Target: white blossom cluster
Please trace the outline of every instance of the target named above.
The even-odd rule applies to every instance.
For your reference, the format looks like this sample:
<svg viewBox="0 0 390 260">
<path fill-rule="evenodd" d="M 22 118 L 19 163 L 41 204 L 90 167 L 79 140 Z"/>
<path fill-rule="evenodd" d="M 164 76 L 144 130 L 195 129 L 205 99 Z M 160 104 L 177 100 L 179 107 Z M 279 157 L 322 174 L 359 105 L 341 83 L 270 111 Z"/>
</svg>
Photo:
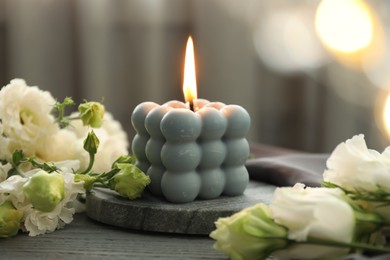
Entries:
<svg viewBox="0 0 390 260">
<path fill-rule="evenodd" d="M 32 204 L 26 201 L 23 191 L 23 187 L 27 183 L 28 178 L 15 175 L 0 183 L 0 205 L 7 201 L 11 201 L 15 208 L 24 212 L 22 220 L 23 224 L 21 228 L 29 233 L 30 236 L 34 236 L 52 232 L 63 227 L 71 222 L 72 222 L 75 211 L 73 204 L 78 194 L 82 193 L 84 191 L 82 182 L 75 182 L 74 177 L 73 170 L 77 170 L 79 165 L 79 161 L 66 161 L 59 163 L 63 166 L 59 168 L 64 178 L 65 197 L 51 212 L 45 212 L 35 209 Z M 26 173 L 27 175 L 32 176 L 36 170 L 33 170 Z"/>
<path fill-rule="evenodd" d="M 81 160 L 81 168 L 86 167 L 88 158 L 88 154 L 83 149 L 83 141 L 88 132 L 89 128 L 83 125 L 80 120 L 72 122 L 71 126 L 63 129 L 60 129 L 51 112 L 56 101 L 49 92 L 40 90 L 38 87 L 33 87 L 27 86 L 25 81 L 21 79 L 14 79 L 6 86 L 1 89 L 0 94 L 0 158 L 9 161 L 10 157 L 15 150 L 22 150 L 28 156 L 34 156 L 43 161 Z M 110 113 L 106 112 L 103 119 L 102 127 L 95 130 L 95 132 L 100 141 L 100 145 L 93 171 L 104 172 L 109 170 L 113 161 L 120 155 L 128 153 L 128 142 L 126 134 L 123 130 L 120 123 L 114 119 Z"/>
<path fill-rule="evenodd" d="M 11 202 L 16 212 L 23 212 L 21 229 L 29 232 L 30 237 L 50 232 L 62 227 L 72 221 L 75 210 L 73 203 L 79 193 L 84 192 L 83 181 L 76 182 L 74 172 L 79 169 L 85 169 L 89 162 L 89 155 L 83 148 L 83 141 L 90 129 L 82 124 L 81 120 L 73 121 L 69 127 L 61 129 L 52 113 L 56 101 L 48 91 L 43 91 L 36 87 L 27 86 L 26 82 L 21 79 L 15 79 L 0 90 L 0 161 L 0 205 Z M 53 162 L 58 167 L 63 178 L 63 196 L 54 209 L 48 212 L 36 209 L 26 198 L 24 189 L 28 182 L 37 171 L 31 167 L 23 168 L 25 176 L 15 175 L 9 176 L 9 171 L 12 167 L 11 163 L 12 155 L 17 150 L 23 150 L 24 156 L 33 157 L 42 162 Z M 128 153 L 128 143 L 126 135 L 119 122 L 115 120 L 111 114 L 105 113 L 102 126 L 94 131 L 101 142 L 95 158 L 95 163 L 92 170 L 96 172 L 105 172 L 110 170 L 112 162 L 119 156 Z"/>
</svg>

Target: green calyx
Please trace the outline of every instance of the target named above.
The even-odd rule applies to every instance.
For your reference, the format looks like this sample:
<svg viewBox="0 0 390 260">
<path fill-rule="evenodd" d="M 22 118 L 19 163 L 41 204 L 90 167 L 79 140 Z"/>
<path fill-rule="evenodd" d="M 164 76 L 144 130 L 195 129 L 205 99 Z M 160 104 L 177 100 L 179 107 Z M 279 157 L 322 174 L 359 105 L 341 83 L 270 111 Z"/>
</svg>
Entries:
<svg viewBox="0 0 390 260">
<path fill-rule="evenodd" d="M 93 176 L 86 174 L 82 174 L 76 173 L 74 178 L 75 182 L 78 182 L 83 181 L 84 183 L 84 188 L 86 191 L 90 191 L 92 188 L 94 184 L 97 180 L 98 178 L 97 176 Z"/>
</svg>

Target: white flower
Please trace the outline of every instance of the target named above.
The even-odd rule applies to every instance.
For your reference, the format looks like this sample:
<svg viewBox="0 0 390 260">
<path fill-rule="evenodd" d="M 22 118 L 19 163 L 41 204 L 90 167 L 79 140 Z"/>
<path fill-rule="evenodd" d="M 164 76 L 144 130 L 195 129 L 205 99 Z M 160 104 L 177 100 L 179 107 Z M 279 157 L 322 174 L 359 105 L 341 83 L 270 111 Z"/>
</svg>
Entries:
<svg viewBox="0 0 390 260">
<path fill-rule="evenodd" d="M 61 162 L 56 166 L 60 167 L 62 173 L 64 177 L 65 187 L 65 198 L 57 205 L 53 211 L 49 212 L 44 212 L 34 209 L 31 204 L 24 207 L 25 215 L 23 220 L 24 222 L 24 228 L 28 231 L 30 236 L 34 236 L 51 232 L 62 227 L 66 224 L 70 223 L 73 219 L 73 215 L 76 211 L 73 207 L 73 202 L 76 198 L 78 194 L 83 192 L 83 182 L 75 182 L 74 177 L 73 170 L 77 170 L 79 165 L 79 161 L 69 161 L 65 162 Z"/>
<path fill-rule="evenodd" d="M 12 157 L 11 156 L 9 153 L 8 148 L 9 142 L 7 137 L 3 136 L 3 126 L 0 120 L 0 159 L 10 161 L 8 160 Z"/>
<path fill-rule="evenodd" d="M 272 253 L 273 251 L 284 248 L 288 245 L 287 236 L 287 230 L 283 227 L 275 223 L 270 217 L 269 208 L 264 204 L 257 204 L 236 213 L 229 217 L 219 218 L 215 223 L 217 229 L 210 233 L 210 237 L 216 240 L 214 248 L 226 254 L 232 259 L 264 259 Z"/>
<path fill-rule="evenodd" d="M 324 181 L 330 182 L 340 186 L 348 190 L 352 191 L 356 189 L 362 189 L 368 191 L 377 191 L 379 187 L 390 193 L 390 147 L 387 148 L 382 154 L 374 150 L 368 149 L 364 139 L 364 135 L 361 134 L 353 137 L 345 142 L 338 145 L 333 152 L 327 162 L 327 169 L 323 175 Z"/>
<path fill-rule="evenodd" d="M 0 162 L 0 183 L 7 179 L 8 175 L 8 171 L 12 168 L 12 165 L 9 163 L 7 163 L 3 165 Z"/>
<path fill-rule="evenodd" d="M 288 228 L 288 238 L 297 241 L 307 241 L 309 237 L 314 238 L 349 243 L 352 241 L 355 227 L 355 221 L 354 212 L 351 206 L 341 197 L 345 195 L 340 189 L 316 188 L 304 188 L 303 184 L 298 183 L 293 187 L 277 188 L 270 205 L 271 215 L 277 223 Z M 312 246 L 296 247 L 290 249 L 291 258 L 310 258 L 312 259 L 327 256 L 335 256 L 340 254 L 344 254 L 349 250 L 320 246 Z M 306 254 L 301 254 L 304 249 Z M 310 250 L 306 251 L 309 247 Z"/>
<path fill-rule="evenodd" d="M 106 112 L 104 115 L 102 127 L 95 129 L 93 129 L 100 142 L 92 170 L 98 172 L 106 172 L 110 170 L 113 162 L 121 155 L 125 155 L 128 154 L 128 147 L 129 145 L 126 133 L 124 131 L 120 123 L 114 119 L 110 113 Z M 86 126 L 83 126 L 81 121 L 74 121 L 69 128 L 72 131 L 78 136 L 79 140 L 79 147 L 83 146 L 82 142 L 86 137 L 90 128 Z M 83 150 L 81 155 L 81 167 L 82 169 L 87 167 L 89 160 L 89 156 L 87 152 Z"/>
<path fill-rule="evenodd" d="M 37 145 L 36 156 L 39 160 L 47 162 L 57 162 L 65 160 L 74 160 L 79 159 L 80 155 L 82 151 L 82 146 L 80 147 L 79 141 L 75 133 L 66 128 L 60 130 L 56 133 L 48 136 L 43 139 L 41 143 Z"/>
<path fill-rule="evenodd" d="M 27 182 L 27 178 L 24 178 L 18 175 L 14 175 L 2 182 L 0 182 L 0 205 L 4 203 L 4 202 L 8 200 L 12 202 L 15 207 L 18 208 L 25 206 L 24 199 L 24 195 L 22 191 L 23 185 Z"/>
<path fill-rule="evenodd" d="M 0 94 L 0 116 L 2 127 L 2 134 L 8 138 L 7 149 L 9 155 L 16 149 L 23 149 L 26 154 L 33 155 L 35 146 L 46 136 L 58 131 L 58 127 L 54 122 L 54 118 L 51 113 L 55 101 L 49 92 L 40 90 L 36 87 L 31 87 L 27 86 L 25 81 L 21 79 L 14 79 L 6 86 L 1 89 Z M 4 145 L 4 139 L 0 142 Z M 3 151 L 0 155 L 4 155 Z"/>
</svg>

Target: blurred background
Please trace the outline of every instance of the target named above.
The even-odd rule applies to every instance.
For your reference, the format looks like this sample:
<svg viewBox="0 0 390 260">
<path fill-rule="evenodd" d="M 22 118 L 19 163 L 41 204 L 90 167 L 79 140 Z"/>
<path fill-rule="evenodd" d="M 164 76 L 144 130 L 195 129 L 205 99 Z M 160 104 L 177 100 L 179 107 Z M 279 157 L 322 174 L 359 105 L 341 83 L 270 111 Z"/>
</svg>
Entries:
<svg viewBox="0 0 390 260">
<path fill-rule="evenodd" d="M 251 115 L 252 126 L 248 137 L 250 141 L 312 152 L 331 152 L 337 144 L 359 133 L 364 133 L 369 147 L 381 150 L 389 145 L 390 91 L 390 1 L 336 0 L 239 0 L 33 0 L 0 0 L 0 84 L 4 87 L 12 78 L 24 78 L 28 85 L 36 85 L 51 92 L 59 100 L 69 95 L 78 101 L 84 99 L 100 101 L 103 97 L 106 108 L 123 124 L 131 140 L 134 134 L 130 121 L 130 115 L 135 106 L 144 101 L 164 102 L 174 99 L 183 100 L 182 87 L 185 44 L 190 33 L 194 38 L 199 97 L 245 107 Z"/>
</svg>

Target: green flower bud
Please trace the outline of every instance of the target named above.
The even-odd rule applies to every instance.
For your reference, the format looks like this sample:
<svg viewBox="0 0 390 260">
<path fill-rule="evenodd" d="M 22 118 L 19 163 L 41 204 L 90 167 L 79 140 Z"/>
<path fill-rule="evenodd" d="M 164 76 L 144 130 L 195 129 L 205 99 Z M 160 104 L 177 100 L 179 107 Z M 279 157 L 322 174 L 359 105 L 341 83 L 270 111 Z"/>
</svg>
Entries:
<svg viewBox="0 0 390 260">
<path fill-rule="evenodd" d="M 65 97 L 62 104 L 65 106 L 70 106 L 75 105 L 75 104 L 74 100 L 70 97 Z"/>
<path fill-rule="evenodd" d="M 27 200 L 32 204 L 35 209 L 45 212 L 50 212 L 64 199 L 65 193 L 64 179 L 62 174 L 58 173 L 52 173 L 50 174 L 45 171 L 41 170 L 35 174 L 24 184 L 23 189 L 24 194 Z"/>
<path fill-rule="evenodd" d="M 84 182 L 84 189 L 88 191 L 91 190 L 93 185 L 97 179 L 97 177 L 88 175 L 89 174 L 75 174 L 75 179 L 74 177 L 75 182 L 85 181 Z"/>
<path fill-rule="evenodd" d="M 83 147 L 88 153 L 92 154 L 96 154 L 100 143 L 98 138 L 93 131 L 92 131 L 88 133 L 88 135 L 84 141 Z"/>
<path fill-rule="evenodd" d="M 218 241 L 214 245 L 215 249 L 219 250 L 227 255 L 232 259 L 264 259 L 276 250 L 282 249 L 288 246 L 287 232 L 286 228 L 274 222 L 274 221 L 270 216 L 269 208 L 264 204 L 258 204 L 245 209 L 229 217 L 223 218 L 219 218 L 215 223 L 217 228 L 209 236 Z"/>
<path fill-rule="evenodd" d="M 89 125 L 94 128 L 98 128 L 102 125 L 104 113 L 105 113 L 105 109 L 103 105 L 97 102 L 85 102 L 87 103 L 80 104 L 78 108 L 83 125 Z"/>
<path fill-rule="evenodd" d="M 18 232 L 23 215 L 23 211 L 19 210 L 16 209 L 10 201 L 7 201 L 0 205 L 0 237 L 4 238 L 9 237 L 15 236 Z"/>
<path fill-rule="evenodd" d="M 124 164 L 118 163 L 117 166 L 120 170 L 110 181 L 110 188 L 118 192 L 120 195 L 128 197 L 130 199 L 135 199 L 141 196 L 142 193 L 145 188 L 150 182 L 150 178 L 146 175 L 138 168 L 134 165 L 130 164 Z"/>
</svg>

